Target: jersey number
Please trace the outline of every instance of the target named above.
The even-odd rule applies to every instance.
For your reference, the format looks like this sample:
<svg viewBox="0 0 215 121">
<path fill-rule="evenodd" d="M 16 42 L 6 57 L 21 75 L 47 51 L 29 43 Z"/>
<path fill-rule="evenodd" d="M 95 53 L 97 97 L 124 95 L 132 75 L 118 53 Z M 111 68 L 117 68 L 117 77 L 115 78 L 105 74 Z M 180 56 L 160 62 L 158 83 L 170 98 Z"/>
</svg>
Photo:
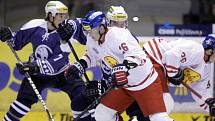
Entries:
<svg viewBox="0 0 215 121">
<path fill-rule="evenodd" d="M 122 49 L 124 54 L 127 50 L 128 52 L 128 45 L 127 47 L 126 43 L 122 43 L 119 48 L 121 51 Z"/>
<path fill-rule="evenodd" d="M 181 57 L 182 59 L 180 61 L 181 63 L 185 63 L 186 61 L 186 56 L 185 52 L 182 52 Z"/>
</svg>

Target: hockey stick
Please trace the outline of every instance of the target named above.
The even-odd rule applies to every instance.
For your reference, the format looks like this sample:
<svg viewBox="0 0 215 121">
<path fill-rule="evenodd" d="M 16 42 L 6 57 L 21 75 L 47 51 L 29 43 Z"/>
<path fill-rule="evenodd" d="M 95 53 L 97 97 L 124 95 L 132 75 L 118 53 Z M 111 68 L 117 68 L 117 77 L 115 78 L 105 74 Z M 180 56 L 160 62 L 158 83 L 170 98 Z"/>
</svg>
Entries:
<svg viewBox="0 0 215 121">
<path fill-rule="evenodd" d="M 25 72 L 25 75 L 29 81 L 30 84 L 33 89 L 33 90 L 35 93 L 39 100 L 42 104 L 49 118 L 49 121 L 54 121 L 54 117 L 53 119 L 52 115 L 49 110 L 45 102 L 42 98 L 42 97 L 36 87 L 36 86 L 32 80 L 28 72 Z M 6 41 L 7 44 L 14 55 L 19 64 L 23 65 L 23 63 L 16 52 L 13 48 L 10 42 L 9 41 L 11 40 Z"/>
<path fill-rule="evenodd" d="M 92 102 L 85 110 L 84 108 L 84 111 L 75 118 L 74 121 L 78 121 L 81 117 L 83 115 L 86 113 L 87 113 L 88 110 L 93 107 L 99 103 L 101 99 L 105 94 L 105 93 L 110 92 L 109 91 L 111 88 L 106 91 L 106 92 L 102 94 L 101 93 L 101 81 L 99 81 L 98 89 L 100 97 L 99 97 Z M 68 42 L 67 42 L 75 58 L 78 63 L 79 59 L 73 46 L 69 40 Z M 84 76 L 88 84 L 90 81 L 86 73 L 84 73 Z"/>
<path fill-rule="evenodd" d="M 184 86 L 189 90 L 200 99 L 204 100 L 205 102 L 206 100 L 207 99 L 203 98 L 203 96 L 202 96 L 196 91 L 187 84 L 184 82 L 182 82 L 183 86 Z"/>
<path fill-rule="evenodd" d="M 67 42 L 75 58 L 78 63 L 79 61 L 79 59 L 75 51 L 73 46 L 69 40 L 68 42 Z M 84 73 L 84 76 L 87 82 L 88 84 L 90 80 L 89 79 L 86 73 Z"/>
<path fill-rule="evenodd" d="M 77 116 L 73 121 L 77 121 L 86 113 L 92 108 L 99 103 L 100 103 L 101 99 L 109 92 L 113 89 L 113 86 L 110 86 L 106 91 L 91 103 L 88 107 L 84 109 L 84 111 Z"/>
</svg>

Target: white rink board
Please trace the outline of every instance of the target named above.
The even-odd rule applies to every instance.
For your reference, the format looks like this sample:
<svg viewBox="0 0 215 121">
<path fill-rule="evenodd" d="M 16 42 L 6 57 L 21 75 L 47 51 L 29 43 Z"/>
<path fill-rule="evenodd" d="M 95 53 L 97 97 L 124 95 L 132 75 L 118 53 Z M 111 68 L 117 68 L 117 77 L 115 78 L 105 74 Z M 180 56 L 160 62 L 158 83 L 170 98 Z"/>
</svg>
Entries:
<svg viewBox="0 0 215 121">
<path fill-rule="evenodd" d="M 198 106 L 192 98 L 189 91 L 187 91 L 189 92 L 183 91 L 187 93 L 185 94 L 184 95 L 182 90 L 181 92 L 183 93 L 177 95 L 176 93 L 175 93 L 177 89 L 174 87 L 170 87 L 170 91 L 172 96 L 173 96 L 175 103 L 174 107 L 173 112 L 186 112 L 184 113 L 192 112 L 197 113 L 201 113 L 205 112 L 204 113 L 206 112 Z M 178 39 L 181 38 L 188 40 L 194 40 L 200 42 L 202 42 L 204 39 L 204 37 L 159 37 L 162 38 L 168 41 L 173 41 Z M 155 37 L 138 37 L 138 38 L 141 44 L 142 43 L 143 43 Z M 212 81 L 214 77 L 214 64 L 211 64 L 211 70 L 210 68 L 211 72 L 212 76 L 211 75 L 211 79 Z M 213 93 L 213 88 L 211 89 L 211 93 Z M 213 86 L 213 80 L 212 83 L 211 85 Z"/>
</svg>

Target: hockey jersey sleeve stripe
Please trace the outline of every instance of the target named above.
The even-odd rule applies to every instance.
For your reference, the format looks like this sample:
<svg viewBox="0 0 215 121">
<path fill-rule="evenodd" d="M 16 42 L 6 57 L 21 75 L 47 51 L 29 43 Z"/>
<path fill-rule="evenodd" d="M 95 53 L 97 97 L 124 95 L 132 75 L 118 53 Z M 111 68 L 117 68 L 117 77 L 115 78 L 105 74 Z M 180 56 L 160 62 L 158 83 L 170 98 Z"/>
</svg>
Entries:
<svg viewBox="0 0 215 121">
<path fill-rule="evenodd" d="M 150 48 L 151 49 L 153 54 L 156 59 L 158 59 L 158 57 L 156 55 L 155 51 L 152 46 L 151 42 L 149 40 L 148 44 Z"/>
<path fill-rule="evenodd" d="M 171 69 L 169 70 L 174 70 L 178 71 L 178 68 L 175 67 L 170 65 L 165 65 L 165 66 L 167 70 Z"/>
<path fill-rule="evenodd" d="M 160 50 L 158 46 L 158 44 L 155 39 L 154 37 L 153 42 L 154 44 L 158 53 L 159 58 L 162 60 L 162 55 Z"/>
<path fill-rule="evenodd" d="M 53 68 L 47 60 L 45 61 L 41 60 L 43 61 L 40 60 L 37 60 L 37 63 L 40 69 L 41 74 L 53 74 L 54 73 L 54 69 Z"/>
<path fill-rule="evenodd" d="M 42 65 L 40 60 L 36 60 L 38 67 L 39 65 L 40 72 L 41 74 L 45 74 L 44 69 L 43 71 Z"/>
<path fill-rule="evenodd" d="M 177 73 L 179 71 L 174 71 L 170 70 L 169 72 L 167 69 L 167 73 Z"/>
<path fill-rule="evenodd" d="M 46 60 L 44 63 L 44 65 L 47 65 L 48 69 L 52 75 L 53 72 L 54 74 L 54 70 L 51 64 Z"/>
<path fill-rule="evenodd" d="M 141 85 L 145 82 L 151 77 L 155 74 L 155 69 L 153 68 L 151 68 L 151 72 L 143 81 L 136 85 L 126 85 L 125 88 L 134 87 Z"/>
</svg>

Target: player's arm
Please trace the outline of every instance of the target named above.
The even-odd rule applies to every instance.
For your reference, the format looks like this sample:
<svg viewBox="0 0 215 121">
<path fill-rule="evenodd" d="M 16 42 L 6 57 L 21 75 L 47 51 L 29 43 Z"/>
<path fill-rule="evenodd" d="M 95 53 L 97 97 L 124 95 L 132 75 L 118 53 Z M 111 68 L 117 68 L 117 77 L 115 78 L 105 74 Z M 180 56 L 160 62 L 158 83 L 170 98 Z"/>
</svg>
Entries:
<svg viewBox="0 0 215 121">
<path fill-rule="evenodd" d="M 87 41 L 86 36 L 83 31 L 82 28 L 81 21 L 78 19 L 73 20 L 71 19 L 67 19 L 65 20 L 61 23 L 59 25 L 59 29 L 58 27 L 57 31 L 59 34 L 63 42 L 63 43 L 67 43 L 69 41 L 77 40 L 79 43 L 85 45 Z"/>
<path fill-rule="evenodd" d="M 33 19 L 35 20 L 32 20 L 28 22 L 21 27 L 19 31 L 12 33 L 12 32 L 9 27 L 1 27 L 0 32 L 0 37 L 2 41 L 10 40 L 14 49 L 16 50 L 20 50 L 31 41 L 35 34 L 34 34 L 37 30 L 39 25 L 43 24 L 43 20 L 37 19 Z"/>
<path fill-rule="evenodd" d="M 93 56 L 93 51 L 90 49 L 88 45 L 87 44 L 87 49 L 85 53 L 79 61 L 74 63 L 75 64 L 71 64 L 66 70 L 64 74 L 67 79 L 70 80 L 78 79 L 82 77 L 85 72 L 86 69 L 93 66 L 96 66 L 96 60 L 94 54 Z"/>
<path fill-rule="evenodd" d="M 181 62 L 182 62 L 188 58 L 185 57 L 187 57 L 185 52 L 181 51 L 177 48 L 172 48 L 174 49 L 171 49 L 164 53 L 165 68 L 166 68 L 168 79 L 172 84 L 176 85 L 180 85 L 184 79 L 184 73 L 182 69 L 180 68 Z"/>
<path fill-rule="evenodd" d="M 213 98 L 212 89 L 213 91 L 212 87 L 213 88 L 211 80 L 212 79 L 211 70 L 211 65 L 204 66 L 204 69 L 201 71 L 204 71 L 204 75 L 201 75 L 204 77 L 201 77 L 202 79 L 196 82 L 191 84 L 191 87 L 199 93 L 203 98 L 201 99 L 192 93 L 191 94 L 193 98 L 202 109 L 208 111 L 206 112 L 210 112 L 210 115 L 215 116 L 215 105 L 214 107 L 215 99 Z M 201 100 L 203 99 L 207 99 L 207 102 L 204 101 L 206 100 Z M 198 68 L 203 68 L 201 67 L 200 67 Z"/>
<path fill-rule="evenodd" d="M 138 48 L 141 50 L 140 46 L 138 44 L 130 33 L 126 33 L 131 36 L 129 36 L 123 35 L 119 37 L 114 32 L 115 36 L 108 37 L 106 38 L 110 38 L 110 40 L 115 40 L 110 42 L 112 43 L 111 45 L 112 49 L 115 53 L 122 54 L 124 59 L 123 62 L 116 65 L 112 68 L 112 73 L 111 71 L 113 84 L 117 87 L 120 87 L 128 83 L 128 81 L 127 76 L 129 75 L 128 71 L 131 69 L 135 68 L 138 66 L 142 65 L 144 62 L 144 60 L 143 60 L 137 56 L 138 55 L 133 54 L 133 50 L 137 48 Z M 130 39 L 129 40 L 129 41 L 126 40 Z M 129 37 L 131 38 L 126 38 Z"/>
</svg>

